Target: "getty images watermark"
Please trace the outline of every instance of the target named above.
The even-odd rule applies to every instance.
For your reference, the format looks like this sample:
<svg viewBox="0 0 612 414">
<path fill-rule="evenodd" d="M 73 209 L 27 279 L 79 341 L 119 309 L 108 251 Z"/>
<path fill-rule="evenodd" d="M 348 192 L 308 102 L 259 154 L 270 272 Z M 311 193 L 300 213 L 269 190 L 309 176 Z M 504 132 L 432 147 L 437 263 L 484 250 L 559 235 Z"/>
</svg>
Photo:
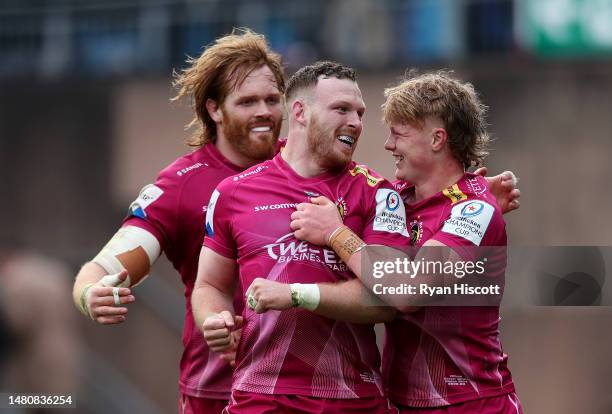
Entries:
<svg viewBox="0 0 612 414">
<path fill-rule="evenodd" d="M 405 252 L 382 246 L 366 246 L 362 251 L 362 281 L 372 294 L 366 303 L 380 306 L 380 300 L 393 306 L 497 306 L 501 301 L 505 286 L 504 273 L 506 262 L 506 247 L 474 247 L 451 250 L 443 247 L 424 247 L 416 251 Z"/>
<path fill-rule="evenodd" d="M 612 286 L 607 282 L 607 269 L 612 263 L 612 246 L 532 246 L 454 247 L 452 252 L 449 248 L 437 247 L 425 247 L 411 251 L 401 251 L 381 246 L 367 246 L 362 251 L 362 280 L 369 293 L 364 299 L 365 304 L 380 306 L 385 304 L 404 307 L 417 306 L 498 306 L 504 295 L 504 304 L 511 306 L 612 306 Z"/>
</svg>

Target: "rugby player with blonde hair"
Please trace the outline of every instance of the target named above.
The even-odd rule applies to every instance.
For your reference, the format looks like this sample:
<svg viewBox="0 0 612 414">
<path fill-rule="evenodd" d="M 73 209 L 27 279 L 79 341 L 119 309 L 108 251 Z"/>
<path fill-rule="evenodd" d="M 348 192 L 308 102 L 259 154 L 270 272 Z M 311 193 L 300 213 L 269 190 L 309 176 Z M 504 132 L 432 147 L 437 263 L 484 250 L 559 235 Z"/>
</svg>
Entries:
<svg viewBox="0 0 612 414">
<path fill-rule="evenodd" d="M 410 245 L 418 250 L 414 261 L 474 262 L 485 259 L 491 262 L 487 269 L 487 280 L 504 286 L 507 239 L 503 212 L 485 178 L 465 171 L 468 167 L 480 165 L 487 154 L 489 140 L 485 120 L 486 109 L 472 85 L 454 78 L 450 72 L 442 72 L 412 74 L 400 84 L 385 91 L 386 100 L 383 106 L 383 117 L 391 132 L 384 146 L 395 158 L 396 187 L 406 208 L 406 221 L 411 229 Z M 401 302 L 392 302 L 399 311 L 395 319 L 387 323 L 382 372 L 388 397 L 403 413 L 426 414 L 518 414 L 522 412 L 499 337 L 499 306 L 473 306 L 473 302 L 462 302 L 460 306 L 418 306 L 419 295 L 404 295 Z M 362 266 L 366 243 L 344 224 L 335 204 L 325 197 L 315 197 L 308 203 L 299 204 L 290 224 L 296 238 L 315 244 L 330 246 L 367 287 L 372 287 L 371 277 Z M 283 310 L 295 305 L 340 320 L 363 306 L 363 293 L 347 289 L 347 282 L 334 284 L 312 284 L 299 287 L 299 301 L 293 301 L 288 289 L 263 279 L 256 279 L 248 290 L 260 313 L 270 309 Z M 396 207 L 388 199 L 386 209 L 392 212 Z M 478 250 L 481 245 L 490 248 Z"/>
<path fill-rule="evenodd" d="M 210 351 L 192 316 L 190 298 L 196 276 L 198 256 L 204 237 L 205 209 L 217 184 L 225 178 L 272 157 L 275 153 L 282 120 L 283 97 L 285 86 L 281 57 L 270 49 L 264 37 L 247 29 L 236 31 L 215 41 L 197 58 L 188 60 L 189 67 L 174 75 L 178 94 L 173 99 L 190 99 L 195 115 L 189 126 L 196 128 L 196 133 L 187 141 L 194 151 L 178 159 L 161 171 L 155 183 L 145 186 L 132 204 L 122 226 L 95 258 L 83 266 L 76 278 L 73 290 L 74 302 L 83 314 L 100 324 L 115 324 L 125 322 L 128 311 L 126 305 L 135 301 L 131 288 L 148 275 L 152 265 L 163 251 L 180 275 L 185 286 L 186 309 L 183 336 L 184 350 L 180 365 L 180 413 L 219 413 L 226 404 L 230 391 L 232 370 L 228 363 Z M 236 307 L 242 307 L 242 301 L 236 300 Z"/>
</svg>

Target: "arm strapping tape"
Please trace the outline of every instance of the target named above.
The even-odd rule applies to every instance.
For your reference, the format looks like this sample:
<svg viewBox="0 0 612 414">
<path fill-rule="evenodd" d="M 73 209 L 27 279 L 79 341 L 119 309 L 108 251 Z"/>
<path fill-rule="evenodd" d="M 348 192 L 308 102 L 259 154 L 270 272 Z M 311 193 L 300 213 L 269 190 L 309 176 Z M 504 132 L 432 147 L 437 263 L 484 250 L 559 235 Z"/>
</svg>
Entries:
<svg viewBox="0 0 612 414">
<path fill-rule="evenodd" d="M 341 260 L 347 263 L 351 256 L 366 245 L 349 227 L 343 225 L 334 231 L 331 236 L 329 242 L 330 247 L 334 250 Z"/>
<path fill-rule="evenodd" d="M 135 226 L 127 226 L 118 230 L 117 232 L 100 252 L 92 261 L 103 267 L 109 274 L 103 284 L 109 286 L 116 286 L 110 278 L 115 277 L 120 272 L 125 269 L 129 272 L 129 277 L 118 286 L 125 287 L 135 286 L 148 276 L 151 265 L 157 260 L 161 253 L 161 247 L 158 241 L 150 232 Z"/>
</svg>

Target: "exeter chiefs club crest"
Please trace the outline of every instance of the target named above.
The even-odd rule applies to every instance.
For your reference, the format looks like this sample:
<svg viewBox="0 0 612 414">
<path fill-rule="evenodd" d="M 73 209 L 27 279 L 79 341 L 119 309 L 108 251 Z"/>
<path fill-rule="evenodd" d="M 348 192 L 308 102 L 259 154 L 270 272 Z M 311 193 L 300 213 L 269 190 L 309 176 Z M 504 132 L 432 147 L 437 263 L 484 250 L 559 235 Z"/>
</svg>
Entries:
<svg viewBox="0 0 612 414">
<path fill-rule="evenodd" d="M 423 230 L 422 221 L 419 221 L 420 217 L 419 216 L 416 220 L 412 220 L 409 224 L 410 229 L 411 245 L 417 245 L 421 239 L 423 234 Z"/>
<path fill-rule="evenodd" d="M 339 197 L 335 203 L 339 212 L 340 215 L 343 220 L 348 212 L 348 208 L 346 202 L 343 198 L 344 197 Z"/>
</svg>

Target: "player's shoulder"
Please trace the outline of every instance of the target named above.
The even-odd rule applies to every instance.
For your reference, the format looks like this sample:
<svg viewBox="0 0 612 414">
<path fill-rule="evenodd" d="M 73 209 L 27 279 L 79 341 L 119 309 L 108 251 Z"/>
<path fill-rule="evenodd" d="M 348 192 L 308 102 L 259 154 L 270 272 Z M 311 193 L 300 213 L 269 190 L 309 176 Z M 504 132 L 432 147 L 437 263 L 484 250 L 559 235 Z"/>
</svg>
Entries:
<svg viewBox="0 0 612 414">
<path fill-rule="evenodd" d="M 205 148 L 204 146 L 178 158 L 162 169 L 158 176 L 158 180 L 163 179 L 167 181 L 179 183 L 186 180 L 192 176 L 206 170 L 210 165 L 210 161 L 207 156 Z"/>
<path fill-rule="evenodd" d="M 490 190 L 488 183 L 485 177 L 466 172 L 463 177 L 453 186 L 444 190 L 443 193 L 451 202 L 456 201 L 462 203 L 466 201 L 472 201 L 482 203 L 490 206 L 494 210 L 496 214 L 502 214 L 501 210 L 498 205 L 495 197 Z"/>
<path fill-rule="evenodd" d="M 447 210 L 451 216 L 464 219 L 485 218 L 487 222 L 492 219 L 496 222 L 503 219 L 503 214 L 497 203 L 496 199 L 489 188 L 486 178 L 470 173 L 465 173 L 458 182 L 447 188 L 442 191 L 442 197 Z"/>
<path fill-rule="evenodd" d="M 355 185 L 359 185 L 365 188 L 373 191 L 380 188 L 393 188 L 392 184 L 380 174 L 366 165 L 362 164 L 357 164 L 355 161 L 351 161 L 344 175 L 344 179 Z"/>
<path fill-rule="evenodd" d="M 467 173 L 455 184 L 442 191 L 448 210 L 448 217 L 444 223 L 442 231 L 457 235 L 477 245 L 481 245 L 482 242 L 489 243 L 492 237 L 496 237 L 504 232 L 505 224 L 501 210 L 489 189 L 486 178 Z"/>
<path fill-rule="evenodd" d="M 253 180 L 257 180 L 263 177 L 265 177 L 270 170 L 272 165 L 272 159 L 258 164 L 257 164 L 237 174 L 228 177 L 222 180 L 217 188 L 218 190 L 231 191 Z"/>
<path fill-rule="evenodd" d="M 210 165 L 205 159 L 204 150 L 205 149 L 201 148 L 190 153 L 184 155 L 178 158 L 162 169 L 153 183 L 146 184 L 141 188 L 135 201 L 130 205 L 130 212 L 145 210 L 150 205 L 154 203 L 158 204 L 163 203 L 175 203 L 181 196 L 184 185 L 189 182 L 191 178 Z"/>
</svg>

